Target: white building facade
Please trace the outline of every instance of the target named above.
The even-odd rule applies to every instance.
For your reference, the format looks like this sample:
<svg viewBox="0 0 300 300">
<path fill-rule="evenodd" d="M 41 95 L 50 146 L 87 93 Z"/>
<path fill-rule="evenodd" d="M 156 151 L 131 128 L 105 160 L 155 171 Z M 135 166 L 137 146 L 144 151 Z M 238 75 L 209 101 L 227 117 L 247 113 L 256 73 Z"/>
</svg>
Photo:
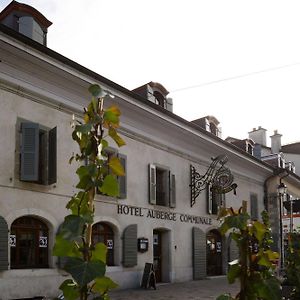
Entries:
<svg viewBox="0 0 300 300">
<path fill-rule="evenodd" d="M 76 144 L 72 141 L 70 122 L 73 113 L 80 117 L 83 109 L 89 101 L 88 88 L 90 84 L 97 83 L 114 95 L 115 99 L 107 99 L 106 105 L 116 104 L 122 112 L 120 133 L 127 145 L 115 150 L 125 164 L 126 176 L 121 188 L 121 197 L 117 199 L 100 195 L 96 196 L 94 236 L 108 246 L 107 273 L 121 288 L 140 287 L 145 262 L 154 263 L 157 282 L 176 282 L 203 278 L 207 276 L 226 274 L 227 264 L 236 254 L 236 248 L 230 244 L 228 237 L 222 237 L 218 231 L 219 222 L 214 207 L 221 206 L 239 208 L 243 200 L 248 200 L 248 209 L 253 218 L 259 218 L 259 214 L 264 208 L 265 180 L 274 173 L 271 167 L 195 124 L 182 119 L 170 112 L 171 100 L 166 100 L 166 107 L 159 101 L 150 101 L 71 61 L 43 45 L 0 24 L 0 50 L 1 54 L 0 73 L 0 143 L 1 147 L 0 174 L 0 290 L 2 299 L 13 299 L 40 296 L 55 296 L 59 293 L 58 287 L 67 275 L 61 268 L 59 260 L 51 255 L 55 235 L 68 212 L 65 206 L 74 193 L 77 182 L 76 164 L 69 165 L 68 161 L 73 152 L 77 152 Z M 227 165 L 234 177 L 234 181 L 237 185 L 236 195 L 231 190 L 221 200 L 204 189 L 195 200 L 195 204 L 191 207 L 191 165 L 201 175 L 205 174 L 211 163 L 211 158 L 226 154 L 228 161 Z M 167 92 L 160 84 L 149 83 L 149 87 L 165 100 Z M 26 177 L 27 162 L 30 166 L 36 163 L 37 177 L 31 178 Z M 29 157 L 33 153 L 25 147 L 29 146 L 39 153 L 36 161 L 25 160 L 26 153 Z"/>
</svg>

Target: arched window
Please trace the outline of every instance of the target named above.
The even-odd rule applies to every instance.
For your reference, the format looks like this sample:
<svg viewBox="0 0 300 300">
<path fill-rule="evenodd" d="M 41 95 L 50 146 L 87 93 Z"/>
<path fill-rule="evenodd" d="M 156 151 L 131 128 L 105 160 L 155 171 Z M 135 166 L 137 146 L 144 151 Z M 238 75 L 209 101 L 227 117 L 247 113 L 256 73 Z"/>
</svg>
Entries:
<svg viewBox="0 0 300 300">
<path fill-rule="evenodd" d="M 113 230 L 108 224 L 101 222 L 98 223 L 94 224 L 92 228 L 92 240 L 94 245 L 100 242 L 105 244 L 107 247 L 107 258 L 106 263 L 109 267 L 114 265 L 114 234 Z"/>
<path fill-rule="evenodd" d="M 11 265 L 11 269 L 32 268 L 48 268 L 48 227 L 43 222 L 36 218 L 30 217 L 22 217 L 15 220 L 11 226 L 10 241 Z"/>
</svg>

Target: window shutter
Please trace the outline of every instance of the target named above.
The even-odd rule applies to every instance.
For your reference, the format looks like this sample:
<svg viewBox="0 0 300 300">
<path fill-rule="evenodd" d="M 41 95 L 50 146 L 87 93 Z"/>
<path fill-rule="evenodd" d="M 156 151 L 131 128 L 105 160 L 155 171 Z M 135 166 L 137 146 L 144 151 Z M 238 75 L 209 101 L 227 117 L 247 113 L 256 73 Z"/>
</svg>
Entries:
<svg viewBox="0 0 300 300">
<path fill-rule="evenodd" d="M 212 214 L 212 192 L 210 188 L 210 186 L 211 185 L 207 184 L 207 190 L 206 188 L 207 192 L 207 214 Z"/>
<path fill-rule="evenodd" d="M 123 233 L 123 263 L 124 267 L 132 267 L 137 265 L 137 224 L 133 224 L 126 227 Z"/>
<path fill-rule="evenodd" d="M 152 204 L 156 204 L 156 166 L 152 164 L 150 164 L 149 167 L 149 203 Z"/>
<path fill-rule="evenodd" d="M 66 257 L 59 256 L 58 258 L 57 256 L 57 265 L 59 269 L 64 269 L 65 266 L 68 260 L 68 259 L 67 255 Z M 63 223 L 59 225 L 57 232 L 57 234 L 59 234 L 63 225 Z"/>
<path fill-rule="evenodd" d="M 118 154 L 118 155 L 120 162 L 123 167 L 125 173 L 124 176 L 118 176 L 119 190 L 119 198 L 124 199 L 127 197 L 127 170 L 126 165 L 127 159 L 126 155 L 120 154 Z"/>
<path fill-rule="evenodd" d="M 208 119 L 206 117 L 205 120 L 205 130 L 209 132 L 211 132 L 210 124 Z"/>
<path fill-rule="evenodd" d="M 192 231 L 193 253 L 193 279 L 196 280 L 203 279 L 206 275 L 206 236 L 204 232 L 200 229 L 196 227 L 193 227 Z"/>
<path fill-rule="evenodd" d="M 175 208 L 176 206 L 176 187 L 175 176 L 174 174 L 170 174 L 170 206 L 171 208 Z"/>
<path fill-rule="evenodd" d="M 250 206 L 251 212 L 250 211 L 251 217 L 251 219 L 253 219 L 257 220 L 258 218 L 258 202 L 257 195 L 255 194 L 250 194 L 250 202 L 251 208 Z"/>
<path fill-rule="evenodd" d="M 21 181 L 38 181 L 39 177 L 39 125 L 35 123 L 24 122 L 21 125 L 22 140 L 21 151 Z"/>
<path fill-rule="evenodd" d="M 49 131 L 48 142 L 48 184 L 50 185 L 56 183 L 57 179 L 57 126 Z"/>
<path fill-rule="evenodd" d="M 0 271 L 7 270 L 8 270 L 8 226 L 5 220 L 1 215 L 0 218 Z"/>
</svg>

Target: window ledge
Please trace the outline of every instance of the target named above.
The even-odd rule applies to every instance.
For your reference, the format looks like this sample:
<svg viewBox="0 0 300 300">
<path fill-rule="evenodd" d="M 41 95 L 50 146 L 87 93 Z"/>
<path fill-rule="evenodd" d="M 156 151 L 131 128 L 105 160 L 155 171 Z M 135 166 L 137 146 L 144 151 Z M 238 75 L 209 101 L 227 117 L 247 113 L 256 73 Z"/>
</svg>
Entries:
<svg viewBox="0 0 300 300">
<path fill-rule="evenodd" d="M 123 271 L 123 267 L 121 266 L 107 266 L 106 269 L 106 271 L 111 273 L 116 272 Z"/>
</svg>

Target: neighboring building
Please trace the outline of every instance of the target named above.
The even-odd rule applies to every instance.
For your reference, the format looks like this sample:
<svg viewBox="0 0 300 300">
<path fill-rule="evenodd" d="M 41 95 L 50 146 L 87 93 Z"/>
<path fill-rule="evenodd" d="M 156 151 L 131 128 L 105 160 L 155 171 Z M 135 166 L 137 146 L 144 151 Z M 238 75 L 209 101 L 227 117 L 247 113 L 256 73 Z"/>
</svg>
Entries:
<svg viewBox="0 0 300 300">
<path fill-rule="evenodd" d="M 283 178 L 279 179 L 279 185 L 276 180 L 272 183 L 273 179 L 268 179 L 269 189 L 268 209 L 271 219 L 272 228 L 275 233 L 275 240 L 277 235 L 280 231 L 280 226 L 282 226 L 283 236 L 290 231 L 300 230 L 300 201 L 299 177 L 300 171 L 300 143 L 287 144 L 282 146 L 281 141 L 282 134 L 281 136 L 276 129 L 271 137 L 271 147 L 267 147 L 267 141 L 266 132 L 268 131 L 260 126 L 250 131 L 248 139 L 241 140 L 229 137 L 225 140 L 251 154 L 250 148 L 254 149 L 252 150 L 253 156 L 272 166 L 275 170 L 276 177 Z M 286 190 L 284 194 L 279 196 L 278 193 L 278 187 L 281 182 L 286 185 Z M 282 224 L 277 220 L 278 214 L 281 215 Z M 292 215 L 291 212 L 291 200 L 294 205 L 292 205 Z M 273 189 L 274 195 L 270 194 Z"/>
<path fill-rule="evenodd" d="M 55 296 L 59 293 L 58 287 L 67 275 L 60 267 L 57 258 L 51 256 L 56 232 L 68 212 L 65 207 L 75 191 L 77 180 L 75 164 L 69 166 L 68 159 L 78 149 L 72 140 L 70 124 L 73 113 L 80 117 L 89 100 L 88 88 L 91 83 L 97 83 L 114 95 L 115 99 L 106 99 L 106 105 L 117 104 L 122 112 L 120 132 L 127 144 L 116 151 L 126 169 L 126 178 L 120 183 L 121 193 L 118 199 L 101 195 L 96 195 L 95 219 L 93 239 L 105 242 L 108 248 L 107 265 L 107 274 L 123 288 L 140 286 L 143 271 L 146 261 L 155 265 L 157 282 L 176 282 L 203 278 L 207 276 L 226 274 L 228 262 L 236 256 L 237 250 L 231 242 L 229 236 L 222 237 L 218 231 L 217 206 L 240 208 L 242 200 L 249 199 L 248 208 L 252 218 L 257 220 L 265 205 L 276 207 L 272 211 L 272 221 L 278 234 L 278 201 L 277 186 L 281 180 L 287 184 L 289 189 L 299 196 L 300 181 L 298 177 L 293 175 L 283 178 L 284 174 L 274 172 L 274 168 L 234 145 L 219 138 L 218 121 L 212 116 L 205 117 L 205 129 L 202 121 L 189 122 L 172 113 L 172 100 L 167 98 L 168 92 L 161 84 L 152 82 L 131 91 L 70 60 L 46 47 L 44 42 L 34 40 L 5 21 L 12 17 L 7 11 L 17 15 L 20 9 L 33 18 L 31 24 L 38 24 L 45 33 L 41 15 L 29 6 L 14 1 L 0 15 L 0 67 L 0 143 L 1 147 L 0 176 L 0 281 L 1 300 L 41 296 Z M 236 195 L 231 191 L 221 196 L 205 187 L 197 198 L 193 197 L 191 174 L 192 166 L 201 175 L 205 174 L 211 163 L 211 158 L 226 155 L 228 159 L 227 167 L 237 184 Z"/>
</svg>

